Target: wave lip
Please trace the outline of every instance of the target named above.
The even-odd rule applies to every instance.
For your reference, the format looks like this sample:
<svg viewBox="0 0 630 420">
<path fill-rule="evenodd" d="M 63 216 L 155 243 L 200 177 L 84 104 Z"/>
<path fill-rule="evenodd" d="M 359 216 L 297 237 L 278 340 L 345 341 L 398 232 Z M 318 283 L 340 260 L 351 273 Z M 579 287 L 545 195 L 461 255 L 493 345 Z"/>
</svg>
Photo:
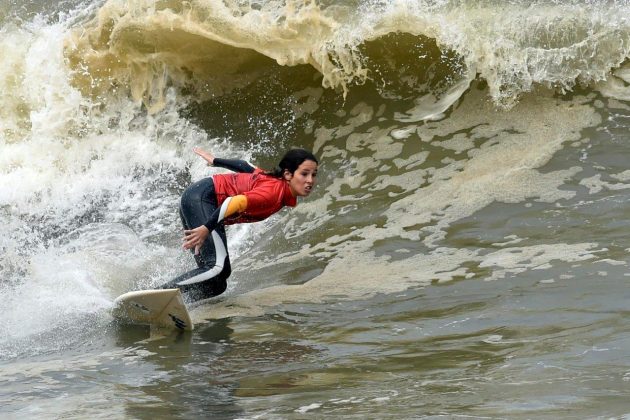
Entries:
<svg viewBox="0 0 630 420">
<path fill-rule="evenodd" d="M 75 71 L 76 83 L 86 90 L 101 94 L 111 83 L 127 85 L 134 99 L 144 101 L 150 109 L 160 109 L 164 103 L 163 93 L 167 83 L 181 87 L 192 87 L 199 92 L 209 92 L 213 95 L 220 94 L 250 82 L 260 71 L 272 63 L 271 58 L 281 65 L 310 64 L 324 74 L 323 86 L 338 86 L 346 78 L 340 77 L 328 53 L 327 45 L 339 24 L 313 3 L 298 7 L 290 3 L 280 7 L 256 7 L 252 5 L 246 10 L 238 5 L 229 6 L 218 2 L 171 2 L 166 6 L 149 0 L 141 2 L 110 1 L 101 8 L 94 19 L 72 33 L 66 45 L 66 55 L 71 66 Z"/>
</svg>

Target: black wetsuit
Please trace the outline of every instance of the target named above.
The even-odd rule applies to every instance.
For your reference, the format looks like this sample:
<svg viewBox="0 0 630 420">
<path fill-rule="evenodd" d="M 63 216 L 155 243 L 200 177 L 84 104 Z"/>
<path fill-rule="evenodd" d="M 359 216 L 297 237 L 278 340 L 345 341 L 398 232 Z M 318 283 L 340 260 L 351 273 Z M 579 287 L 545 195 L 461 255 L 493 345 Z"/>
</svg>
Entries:
<svg viewBox="0 0 630 420">
<path fill-rule="evenodd" d="M 231 273 L 231 267 L 227 247 L 227 240 L 224 225 L 217 223 L 215 228 L 211 231 L 195 258 L 198 268 L 187 272 L 160 287 L 163 288 L 179 288 L 187 300 L 194 301 L 210 298 L 221 294 L 227 289 L 227 279 Z M 180 205 L 180 216 L 185 230 L 190 230 L 205 224 L 216 217 L 218 206 L 212 177 L 208 177 L 192 184 L 182 193 Z M 215 158 L 213 166 L 223 167 L 238 172 L 252 173 L 256 169 L 246 161 Z"/>
</svg>

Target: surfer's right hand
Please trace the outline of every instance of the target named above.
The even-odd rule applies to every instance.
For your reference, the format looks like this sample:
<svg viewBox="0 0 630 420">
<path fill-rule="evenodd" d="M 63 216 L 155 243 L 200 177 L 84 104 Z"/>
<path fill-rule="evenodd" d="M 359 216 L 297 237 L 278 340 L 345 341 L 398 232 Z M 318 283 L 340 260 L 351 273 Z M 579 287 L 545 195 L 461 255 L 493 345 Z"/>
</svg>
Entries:
<svg viewBox="0 0 630 420">
<path fill-rule="evenodd" d="M 200 156 L 205 160 L 207 161 L 208 165 L 208 166 L 212 166 L 214 161 L 214 155 L 209 152 L 207 152 L 202 149 L 198 147 L 193 147 L 193 152 Z"/>
</svg>

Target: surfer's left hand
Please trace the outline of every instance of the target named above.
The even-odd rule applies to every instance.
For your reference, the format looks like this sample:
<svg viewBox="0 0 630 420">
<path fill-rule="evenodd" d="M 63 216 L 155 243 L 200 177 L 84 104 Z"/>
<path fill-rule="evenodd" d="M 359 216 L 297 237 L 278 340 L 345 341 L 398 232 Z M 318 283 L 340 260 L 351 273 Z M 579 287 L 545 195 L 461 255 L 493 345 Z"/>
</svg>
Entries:
<svg viewBox="0 0 630 420">
<path fill-rule="evenodd" d="M 205 226 L 203 225 L 196 228 L 189 230 L 184 230 L 184 235 L 185 233 L 183 247 L 186 249 L 190 249 L 194 248 L 195 255 L 198 255 L 200 249 L 208 235 L 210 230 Z"/>
</svg>

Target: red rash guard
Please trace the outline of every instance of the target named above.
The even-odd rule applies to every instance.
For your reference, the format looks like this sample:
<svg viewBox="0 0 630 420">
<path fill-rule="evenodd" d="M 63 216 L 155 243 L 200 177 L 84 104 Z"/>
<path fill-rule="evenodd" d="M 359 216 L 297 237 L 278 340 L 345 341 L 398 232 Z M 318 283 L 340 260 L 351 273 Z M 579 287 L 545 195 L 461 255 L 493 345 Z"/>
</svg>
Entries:
<svg viewBox="0 0 630 420">
<path fill-rule="evenodd" d="M 227 225 L 237 223 L 247 223 L 261 221 L 275 213 L 285 206 L 296 207 L 297 199 L 292 194 L 288 184 L 285 180 L 266 175 L 257 167 L 253 173 L 235 173 L 214 175 L 213 179 L 218 208 L 229 197 L 244 194 L 247 199 L 247 206 L 244 212 L 225 219 L 223 223 Z"/>
</svg>

